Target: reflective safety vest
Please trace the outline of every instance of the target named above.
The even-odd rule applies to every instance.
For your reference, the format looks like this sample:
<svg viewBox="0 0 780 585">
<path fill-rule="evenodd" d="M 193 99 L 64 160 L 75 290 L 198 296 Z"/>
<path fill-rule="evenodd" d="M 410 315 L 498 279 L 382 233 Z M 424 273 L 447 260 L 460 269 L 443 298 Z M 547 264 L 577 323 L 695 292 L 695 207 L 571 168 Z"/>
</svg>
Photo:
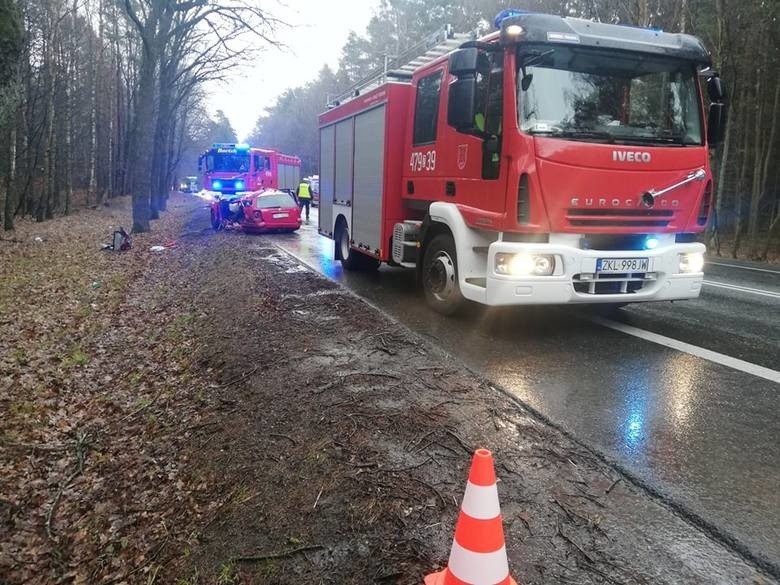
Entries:
<svg viewBox="0 0 780 585">
<path fill-rule="evenodd" d="M 308 183 L 302 182 L 298 188 L 298 197 L 301 199 L 311 199 L 310 187 L 309 187 Z"/>
<path fill-rule="evenodd" d="M 485 127 L 485 118 L 483 113 L 479 112 L 475 116 L 474 124 L 477 130 L 484 133 Z"/>
</svg>

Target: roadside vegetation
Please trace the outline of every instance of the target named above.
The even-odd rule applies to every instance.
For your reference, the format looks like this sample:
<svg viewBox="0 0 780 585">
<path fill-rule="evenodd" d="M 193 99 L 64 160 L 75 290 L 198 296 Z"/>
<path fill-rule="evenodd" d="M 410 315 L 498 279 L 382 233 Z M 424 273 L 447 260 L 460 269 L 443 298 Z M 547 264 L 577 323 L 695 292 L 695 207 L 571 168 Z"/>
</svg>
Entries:
<svg viewBox="0 0 780 585">
<path fill-rule="evenodd" d="M 279 32 L 290 26 L 273 17 L 273 6 L 260 8 L 244 0 L 205 1 L 131 0 L 1 0 L 0 5 L 0 197 L 3 229 L 12 231 L 16 217 L 34 217 L 38 222 L 127 193 L 134 196 L 133 232 L 147 231 L 166 206 L 167 193 L 180 177 L 195 174 L 196 154 L 212 142 L 236 140 L 235 134 L 222 113 L 212 116 L 204 109 L 205 84 L 227 78 L 241 63 L 252 63 L 251 45 L 259 50 L 276 45 Z M 705 239 L 714 253 L 760 260 L 775 259 L 780 248 L 780 166 L 772 163 L 780 157 L 780 135 L 776 113 L 780 107 L 780 79 L 770 73 L 780 67 L 780 8 L 777 2 L 750 0 L 736 4 L 721 0 L 567 0 L 526 0 L 509 4 L 519 8 L 696 34 L 712 52 L 714 65 L 730 88 L 730 116 L 725 141 L 713 154 L 716 182 L 715 215 Z M 317 116 L 328 103 L 370 72 L 398 67 L 400 58 L 445 24 L 460 32 L 491 30 L 493 18 L 508 3 L 496 0 L 382 0 L 364 35 L 353 33 L 346 39 L 337 71 L 324 66 L 317 78 L 301 87 L 288 88 L 259 120 L 248 142 L 301 155 L 304 174 L 317 174 Z"/>
</svg>

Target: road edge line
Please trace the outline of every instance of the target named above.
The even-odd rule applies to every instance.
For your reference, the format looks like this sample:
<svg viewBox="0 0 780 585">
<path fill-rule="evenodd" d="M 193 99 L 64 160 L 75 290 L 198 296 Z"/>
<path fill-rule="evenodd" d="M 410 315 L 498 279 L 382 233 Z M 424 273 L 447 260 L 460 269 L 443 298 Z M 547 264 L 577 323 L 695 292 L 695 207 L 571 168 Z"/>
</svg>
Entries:
<svg viewBox="0 0 780 585">
<path fill-rule="evenodd" d="M 591 316 L 584 318 L 598 325 L 660 345 L 720 365 L 757 377 L 780 384 L 780 372 L 737 358 L 656 333 L 617 321 L 596 316 Z"/>
</svg>

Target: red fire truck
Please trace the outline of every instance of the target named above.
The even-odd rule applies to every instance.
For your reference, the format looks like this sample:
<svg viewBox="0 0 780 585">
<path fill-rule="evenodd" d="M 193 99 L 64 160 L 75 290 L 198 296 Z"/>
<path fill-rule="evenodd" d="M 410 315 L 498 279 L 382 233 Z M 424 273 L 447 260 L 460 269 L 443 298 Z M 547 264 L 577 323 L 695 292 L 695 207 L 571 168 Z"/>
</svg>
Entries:
<svg viewBox="0 0 780 585">
<path fill-rule="evenodd" d="M 202 174 L 202 185 L 205 190 L 225 194 L 260 191 L 267 189 L 294 191 L 300 182 L 300 160 L 297 156 L 282 154 L 275 150 L 250 147 L 246 144 L 231 144 L 217 143 L 200 155 L 198 167 Z"/>
<path fill-rule="evenodd" d="M 708 222 L 713 190 L 707 149 L 720 142 L 725 124 L 725 84 L 710 69 L 710 55 L 699 39 L 688 35 L 512 10 L 496 17 L 497 31 L 480 40 L 461 42 L 451 37 L 405 67 L 352 92 L 320 116 L 320 233 L 335 240 L 335 255 L 346 269 L 375 269 L 381 262 L 416 269 L 429 304 L 444 315 L 458 311 L 465 299 L 489 305 L 596 303 L 619 305 L 632 302 L 697 298 L 701 290 L 704 246 L 696 241 Z"/>
</svg>

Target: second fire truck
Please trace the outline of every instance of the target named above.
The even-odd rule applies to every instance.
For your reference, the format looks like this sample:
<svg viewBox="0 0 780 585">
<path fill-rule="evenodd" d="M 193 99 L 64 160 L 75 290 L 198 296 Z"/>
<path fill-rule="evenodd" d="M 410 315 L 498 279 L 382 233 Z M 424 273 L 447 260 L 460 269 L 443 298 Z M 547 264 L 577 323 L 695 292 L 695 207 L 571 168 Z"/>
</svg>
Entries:
<svg viewBox="0 0 780 585">
<path fill-rule="evenodd" d="M 202 185 L 204 190 L 225 194 L 234 194 L 238 192 L 254 192 L 266 189 L 276 189 L 293 192 L 300 182 L 300 172 L 301 160 L 296 156 L 283 154 L 275 150 L 250 147 L 248 144 L 214 143 L 212 148 L 204 152 L 199 159 L 198 167 L 202 174 Z"/>
</svg>

